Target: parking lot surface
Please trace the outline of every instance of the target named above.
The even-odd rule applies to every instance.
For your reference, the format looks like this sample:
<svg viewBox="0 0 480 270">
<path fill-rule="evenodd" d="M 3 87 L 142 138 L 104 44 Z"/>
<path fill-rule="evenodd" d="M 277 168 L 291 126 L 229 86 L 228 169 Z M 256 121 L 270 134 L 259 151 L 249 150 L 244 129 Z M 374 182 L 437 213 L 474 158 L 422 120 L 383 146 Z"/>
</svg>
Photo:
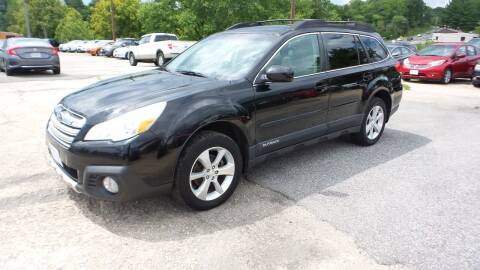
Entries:
<svg viewBox="0 0 480 270">
<path fill-rule="evenodd" d="M 380 142 L 373 147 L 359 147 L 342 138 L 297 151 L 259 165 L 249 172 L 229 201 L 216 209 L 204 212 L 196 212 L 177 204 L 168 196 L 121 204 L 91 200 L 68 189 L 47 163 L 44 139 L 46 122 L 53 107 L 64 95 L 96 81 L 117 75 L 154 68 L 153 63 L 130 67 L 126 61 L 78 54 L 62 54 L 62 74 L 58 76 L 48 73 L 22 74 L 10 78 L 0 72 L 0 172 L 0 236 L 0 269 L 81 269 L 130 268 L 233 269 L 480 269 L 480 90 L 473 88 L 466 80 L 447 85 L 413 82 L 408 84 L 412 90 L 406 91 L 399 111 L 392 117 Z"/>
</svg>

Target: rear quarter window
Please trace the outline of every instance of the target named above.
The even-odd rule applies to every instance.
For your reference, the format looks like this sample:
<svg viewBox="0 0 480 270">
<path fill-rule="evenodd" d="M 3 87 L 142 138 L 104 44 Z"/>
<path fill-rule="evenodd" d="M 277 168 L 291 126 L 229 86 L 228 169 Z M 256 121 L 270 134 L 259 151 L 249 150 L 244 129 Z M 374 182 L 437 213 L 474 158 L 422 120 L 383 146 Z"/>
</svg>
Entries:
<svg viewBox="0 0 480 270">
<path fill-rule="evenodd" d="M 379 41 L 374 38 L 364 36 L 360 36 L 360 39 L 362 43 L 366 49 L 368 54 L 370 58 L 370 62 L 376 62 L 380 61 L 384 59 L 388 56 L 388 54 L 384 47 L 381 45 Z"/>
<path fill-rule="evenodd" d="M 324 42 L 327 50 L 329 65 L 329 69 L 336 69 L 354 66 L 359 65 L 359 58 L 357 50 L 357 46 L 353 35 L 344 34 L 328 33 L 323 33 Z"/>
</svg>

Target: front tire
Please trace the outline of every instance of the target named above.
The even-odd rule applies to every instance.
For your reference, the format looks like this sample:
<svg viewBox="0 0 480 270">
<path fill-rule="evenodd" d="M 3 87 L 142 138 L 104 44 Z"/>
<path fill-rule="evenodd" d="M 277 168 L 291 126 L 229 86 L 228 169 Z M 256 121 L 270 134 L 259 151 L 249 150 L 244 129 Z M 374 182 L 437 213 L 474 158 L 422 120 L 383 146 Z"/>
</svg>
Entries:
<svg viewBox="0 0 480 270">
<path fill-rule="evenodd" d="M 446 69 L 444 72 L 444 74 L 442 78 L 442 83 L 445 84 L 449 84 L 452 80 L 452 73 L 451 69 Z"/>
<path fill-rule="evenodd" d="M 186 204 L 190 207 L 197 210 L 207 210 L 215 207 L 226 201 L 234 191 L 240 181 L 240 177 L 243 166 L 241 151 L 235 141 L 229 137 L 221 133 L 210 131 L 204 131 L 194 137 L 184 151 L 178 162 L 175 178 L 175 191 Z"/>
<path fill-rule="evenodd" d="M 135 57 L 133 53 L 130 53 L 129 58 L 129 62 L 131 66 L 137 66 L 138 62 Z"/>
<path fill-rule="evenodd" d="M 369 146 L 374 144 L 378 142 L 383 133 L 385 127 L 387 112 L 385 102 L 381 99 L 376 97 L 373 98 L 368 107 L 362 123 L 360 132 L 353 135 L 354 142 L 362 146 Z"/>
</svg>

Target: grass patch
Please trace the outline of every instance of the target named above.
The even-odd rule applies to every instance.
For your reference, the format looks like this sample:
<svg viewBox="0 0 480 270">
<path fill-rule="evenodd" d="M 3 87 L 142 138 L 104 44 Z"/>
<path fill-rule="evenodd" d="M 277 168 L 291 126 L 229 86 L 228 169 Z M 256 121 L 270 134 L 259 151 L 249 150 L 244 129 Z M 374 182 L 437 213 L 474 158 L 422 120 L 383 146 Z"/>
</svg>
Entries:
<svg viewBox="0 0 480 270">
<path fill-rule="evenodd" d="M 410 91 L 411 90 L 411 86 L 407 84 L 404 84 L 403 82 L 402 87 L 403 85 L 403 90 Z"/>
</svg>

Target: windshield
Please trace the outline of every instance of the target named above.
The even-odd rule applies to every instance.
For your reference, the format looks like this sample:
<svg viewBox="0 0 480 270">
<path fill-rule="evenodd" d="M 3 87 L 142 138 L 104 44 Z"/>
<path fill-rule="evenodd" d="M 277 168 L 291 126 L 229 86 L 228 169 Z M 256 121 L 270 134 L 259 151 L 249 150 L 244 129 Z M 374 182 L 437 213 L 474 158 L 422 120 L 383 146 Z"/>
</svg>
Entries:
<svg viewBox="0 0 480 270">
<path fill-rule="evenodd" d="M 424 49 L 419 52 L 418 55 L 423 56 L 448 56 L 452 55 L 455 50 L 456 47 L 454 46 L 438 45 L 433 45 L 435 46 L 431 46 Z"/>
<path fill-rule="evenodd" d="M 178 72 L 192 75 L 194 74 L 202 76 L 215 78 L 221 80 L 233 80 L 245 77 L 251 70 L 265 55 L 276 42 L 278 38 L 274 35 L 256 34 L 228 34 L 222 34 L 214 35 L 199 42 L 183 53 L 174 59 L 166 66 L 166 70 L 172 72 Z"/>
</svg>

